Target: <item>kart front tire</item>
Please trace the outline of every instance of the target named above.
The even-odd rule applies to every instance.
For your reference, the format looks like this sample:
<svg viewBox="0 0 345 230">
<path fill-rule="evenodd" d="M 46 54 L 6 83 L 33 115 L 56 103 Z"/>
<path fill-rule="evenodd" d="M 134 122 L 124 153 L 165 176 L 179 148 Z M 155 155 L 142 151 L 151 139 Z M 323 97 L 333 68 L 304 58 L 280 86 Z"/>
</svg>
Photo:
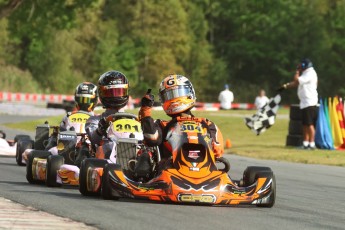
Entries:
<svg viewBox="0 0 345 230">
<path fill-rule="evenodd" d="M 98 167 L 103 167 L 107 164 L 107 160 L 90 158 L 86 158 L 88 159 L 85 159 L 81 162 L 79 178 L 79 190 L 82 195 L 87 196 L 99 196 L 101 191 L 100 192 L 101 189 L 95 192 L 93 191 L 89 191 L 87 187 L 88 181 L 88 169 L 91 167 L 95 168 Z"/>
<path fill-rule="evenodd" d="M 16 151 L 16 159 L 17 165 L 21 166 L 25 166 L 26 164 L 22 162 L 22 156 L 23 152 L 27 149 L 32 149 L 34 144 L 34 141 L 29 139 L 21 139 L 17 142 Z"/>
<path fill-rule="evenodd" d="M 269 200 L 267 201 L 269 202 L 265 203 L 258 204 L 255 206 L 260 207 L 270 208 L 274 206 L 276 197 L 276 182 L 275 177 L 273 173 L 274 172 L 258 172 L 256 175 L 256 179 L 263 177 L 272 178 L 271 191 L 267 198 L 265 198 Z"/>
<path fill-rule="evenodd" d="M 121 166 L 114 164 L 106 164 L 104 168 L 102 179 L 102 184 L 101 195 L 103 199 L 108 200 L 118 200 L 119 198 L 119 196 L 114 196 L 112 192 L 112 189 L 110 183 L 110 172 L 115 170 L 119 168 L 117 167 L 121 167 Z"/>
<path fill-rule="evenodd" d="M 47 158 L 46 173 L 46 185 L 49 187 L 60 187 L 61 185 L 59 182 L 58 184 L 56 180 L 57 178 L 57 172 L 60 168 L 63 163 L 64 163 L 64 159 L 62 156 L 58 155 L 51 155 Z"/>
<path fill-rule="evenodd" d="M 26 176 L 27 180 L 30 184 L 34 184 L 41 183 L 41 181 L 37 180 L 36 181 L 33 177 L 33 162 L 34 158 L 46 158 L 52 154 L 48 151 L 40 150 L 33 150 L 32 152 L 28 154 L 28 161 L 26 167 Z"/>
<path fill-rule="evenodd" d="M 271 168 L 267 167 L 255 166 L 248 166 L 245 170 L 243 174 L 243 178 L 244 186 L 246 187 L 252 185 L 256 180 L 256 174 L 259 172 L 264 172 L 269 171 L 267 172 L 272 172 Z"/>
</svg>

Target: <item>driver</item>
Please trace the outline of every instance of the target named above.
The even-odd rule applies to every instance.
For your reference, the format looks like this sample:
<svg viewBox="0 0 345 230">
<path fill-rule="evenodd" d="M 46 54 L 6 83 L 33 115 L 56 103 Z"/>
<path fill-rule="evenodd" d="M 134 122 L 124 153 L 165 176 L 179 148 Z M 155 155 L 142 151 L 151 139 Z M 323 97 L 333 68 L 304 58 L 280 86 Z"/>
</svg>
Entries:
<svg viewBox="0 0 345 230">
<path fill-rule="evenodd" d="M 66 116 L 62 120 L 59 126 L 59 131 L 65 131 L 73 129 L 78 133 L 85 133 L 85 127 L 83 124 L 76 122 L 71 122 L 69 118 L 72 115 L 78 113 L 85 113 L 91 116 L 95 115 L 93 111 L 96 106 L 98 102 L 98 95 L 97 86 L 90 82 L 83 82 L 78 85 L 75 90 L 74 98 L 75 100 L 76 110 L 72 112 L 68 112 Z M 48 140 L 48 145 L 47 143 L 46 149 L 50 151 L 55 155 L 57 154 L 57 148 L 55 147 L 57 144 L 57 134 L 55 131 Z"/>
<path fill-rule="evenodd" d="M 189 118 L 195 118 L 191 111 L 195 104 L 196 100 L 195 92 L 191 82 L 185 76 L 179 75 L 169 75 L 160 83 L 159 92 L 160 101 L 166 114 L 172 118 L 170 121 L 158 120 L 154 120 L 151 116 L 151 110 L 154 103 L 154 96 L 148 92 L 141 100 L 141 108 L 139 112 L 139 117 L 141 121 L 144 137 L 145 144 L 149 146 L 159 146 L 162 160 L 167 159 L 171 156 L 170 147 L 168 143 L 165 139 L 167 132 L 166 127 L 171 125 L 172 122 L 176 122 L 178 117 Z M 207 127 L 206 127 L 212 139 L 212 147 L 216 158 L 220 157 L 224 154 L 223 138 L 222 134 L 216 125 L 211 121 L 205 118 L 200 118 Z M 147 169 L 149 162 L 147 161 L 139 160 L 140 167 Z"/>
<path fill-rule="evenodd" d="M 101 115 L 91 116 L 86 122 L 85 128 L 89 138 L 93 146 L 99 146 L 98 153 L 102 155 L 105 159 L 109 159 L 115 162 L 115 159 L 110 159 L 110 155 L 112 150 L 113 144 L 111 141 L 106 138 L 106 131 L 109 126 L 109 122 L 106 121 L 106 117 L 107 117 L 118 112 L 123 112 L 123 108 L 127 105 L 129 98 L 128 90 L 129 88 L 129 83 L 127 77 L 122 73 L 118 71 L 113 70 L 103 73 L 99 78 L 98 85 L 98 89 L 100 100 L 105 110 Z"/>
</svg>

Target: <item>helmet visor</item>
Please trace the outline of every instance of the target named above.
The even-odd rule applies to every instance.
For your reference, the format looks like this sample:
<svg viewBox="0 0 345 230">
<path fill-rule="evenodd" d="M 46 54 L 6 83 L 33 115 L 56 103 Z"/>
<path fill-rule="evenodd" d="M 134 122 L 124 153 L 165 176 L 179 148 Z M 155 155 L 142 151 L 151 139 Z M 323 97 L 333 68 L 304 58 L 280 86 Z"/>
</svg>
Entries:
<svg viewBox="0 0 345 230">
<path fill-rule="evenodd" d="M 128 96 L 128 85 L 126 84 L 124 84 L 122 85 L 104 86 L 100 89 L 99 93 L 101 97 L 121 97 Z"/>
<path fill-rule="evenodd" d="M 165 101 L 173 100 L 172 99 L 185 96 L 189 96 L 191 92 L 191 89 L 188 87 L 180 86 L 176 88 L 166 89 L 160 93 L 161 100 L 164 104 Z"/>
</svg>

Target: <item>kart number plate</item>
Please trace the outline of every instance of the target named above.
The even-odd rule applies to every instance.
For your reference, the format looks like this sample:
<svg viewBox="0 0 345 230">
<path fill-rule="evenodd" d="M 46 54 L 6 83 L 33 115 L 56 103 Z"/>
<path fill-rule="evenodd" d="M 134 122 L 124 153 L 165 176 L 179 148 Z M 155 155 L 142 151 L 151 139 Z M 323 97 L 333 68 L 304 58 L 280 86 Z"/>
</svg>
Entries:
<svg viewBox="0 0 345 230">
<path fill-rule="evenodd" d="M 91 115 L 79 113 L 74 113 L 76 114 L 73 114 L 68 117 L 71 122 L 76 123 L 86 123 L 86 122 L 90 116 Z"/>
<path fill-rule="evenodd" d="M 202 132 L 202 128 L 201 127 L 198 123 L 192 122 L 184 122 L 180 124 L 181 133 L 182 132 L 193 132 L 200 133 Z"/>
<path fill-rule="evenodd" d="M 120 119 L 113 122 L 113 127 L 116 132 L 132 132 L 130 133 L 137 132 L 142 132 L 141 126 L 140 122 L 137 121 L 132 119 Z"/>
</svg>

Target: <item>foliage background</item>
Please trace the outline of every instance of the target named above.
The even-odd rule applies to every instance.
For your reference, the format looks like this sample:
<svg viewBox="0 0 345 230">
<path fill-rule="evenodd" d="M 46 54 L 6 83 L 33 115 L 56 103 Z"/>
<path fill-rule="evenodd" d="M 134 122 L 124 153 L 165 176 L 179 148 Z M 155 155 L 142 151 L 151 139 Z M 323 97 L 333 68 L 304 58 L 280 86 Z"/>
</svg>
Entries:
<svg viewBox="0 0 345 230">
<path fill-rule="evenodd" d="M 73 93 L 75 86 L 82 81 L 91 81 L 96 83 L 99 75 L 108 70 L 115 69 L 124 73 L 129 78 L 133 97 L 139 97 L 149 88 L 157 89 L 159 83 L 166 74 L 173 73 L 183 74 L 191 79 L 196 89 L 198 101 L 217 101 L 217 97 L 224 84 L 228 83 L 235 95 L 235 102 L 252 102 L 259 89 L 264 88 L 269 96 L 273 96 L 278 86 L 291 80 L 296 66 L 301 58 L 308 57 L 312 60 L 319 77 L 319 93 L 321 97 L 338 95 L 345 96 L 344 76 L 345 68 L 344 60 L 345 48 L 345 0 L 263 0 L 257 1 L 245 0 L 64 0 L 0 0 L 0 90 L 16 92 Z M 291 90 L 284 93 L 284 104 L 297 102 L 296 92 Z"/>
</svg>

